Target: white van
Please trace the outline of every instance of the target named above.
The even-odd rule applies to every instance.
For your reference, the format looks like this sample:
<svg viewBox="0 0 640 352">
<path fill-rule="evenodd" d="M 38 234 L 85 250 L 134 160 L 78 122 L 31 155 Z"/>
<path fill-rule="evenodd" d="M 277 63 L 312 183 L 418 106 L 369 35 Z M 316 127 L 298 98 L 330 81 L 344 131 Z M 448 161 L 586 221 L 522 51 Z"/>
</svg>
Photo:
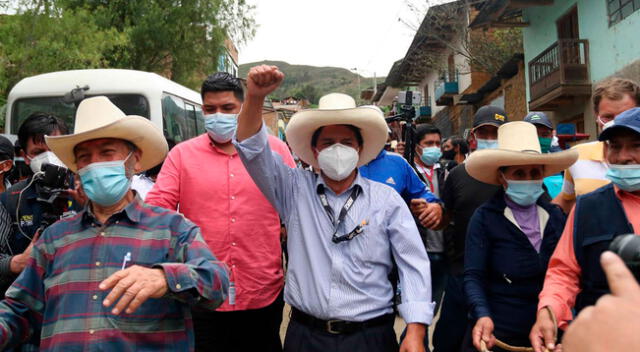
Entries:
<svg viewBox="0 0 640 352">
<path fill-rule="evenodd" d="M 164 132 L 170 146 L 194 137 L 204 132 L 204 122 L 201 108 L 202 102 L 199 93 L 153 73 L 132 70 L 114 69 L 89 69 L 54 72 L 26 78 L 17 83 L 10 92 L 8 98 L 5 126 L 5 134 L 16 135 L 20 125 L 32 112 L 45 112 L 63 118 L 72 134 L 77 105 L 83 98 L 100 95 L 105 95 L 127 115 L 138 115 L 148 118 Z"/>
</svg>

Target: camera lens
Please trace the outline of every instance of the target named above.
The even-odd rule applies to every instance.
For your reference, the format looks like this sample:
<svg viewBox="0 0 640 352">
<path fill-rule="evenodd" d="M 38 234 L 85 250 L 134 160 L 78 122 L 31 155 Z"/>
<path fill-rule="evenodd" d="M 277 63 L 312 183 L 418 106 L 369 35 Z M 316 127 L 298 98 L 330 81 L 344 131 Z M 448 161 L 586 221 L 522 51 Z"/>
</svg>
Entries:
<svg viewBox="0 0 640 352">
<path fill-rule="evenodd" d="M 620 256 L 632 272 L 638 281 L 640 281 L 640 236 L 634 234 L 618 235 L 612 242 L 609 249 Z"/>
</svg>

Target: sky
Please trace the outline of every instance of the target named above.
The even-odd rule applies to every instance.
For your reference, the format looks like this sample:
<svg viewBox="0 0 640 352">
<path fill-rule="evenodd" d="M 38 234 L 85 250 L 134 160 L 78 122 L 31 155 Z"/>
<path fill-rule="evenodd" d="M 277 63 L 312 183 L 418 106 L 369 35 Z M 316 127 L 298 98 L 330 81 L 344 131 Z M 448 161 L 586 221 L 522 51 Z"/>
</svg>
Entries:
<svg viewBox="0 0 640 352">
<path fill-rule="evenodd" d="M 365 77 L 386 76 L 394 62 L 404 57 L 422 17 L 411 11 L 408 4 L 413 4 L 422 10 L 426 9 L 426 0 L 248 0 L 255 8 L 255 18 L 258 26 L 255 37 L 247 43 L 239 46 L 239 64 L 268 60 L 277 60 L 295 64 L 342 67 L 358 73 Z M 413 25 L 411 26 L 399 21 L 400 16 Z"/>
</svg>

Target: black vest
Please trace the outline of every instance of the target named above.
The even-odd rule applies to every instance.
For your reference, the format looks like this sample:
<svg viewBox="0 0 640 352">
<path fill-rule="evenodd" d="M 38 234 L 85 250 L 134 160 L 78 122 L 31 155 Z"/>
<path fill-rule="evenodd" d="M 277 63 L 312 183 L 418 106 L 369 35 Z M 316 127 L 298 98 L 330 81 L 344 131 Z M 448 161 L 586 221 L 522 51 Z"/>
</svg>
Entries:
<svg viewBox="0 0 640 352">
<path fill-rule="evenodd" d="M 600 255 L 608 249 L 611 242 L 618 235 L 634 233 L 633 227 L 628 221 L 620 200 L 616 197 L 613 185 L 610 184 L 578 198 L 575 206 L 574 223 L 574 250 L 577 261 L 581 269 L 581 293 L 577 296 L 575 308 L 578 312 L 587 306 L 595 304 L 598 298 L 610 292 L 606 277 L 600 264 Z"/>
</svg>

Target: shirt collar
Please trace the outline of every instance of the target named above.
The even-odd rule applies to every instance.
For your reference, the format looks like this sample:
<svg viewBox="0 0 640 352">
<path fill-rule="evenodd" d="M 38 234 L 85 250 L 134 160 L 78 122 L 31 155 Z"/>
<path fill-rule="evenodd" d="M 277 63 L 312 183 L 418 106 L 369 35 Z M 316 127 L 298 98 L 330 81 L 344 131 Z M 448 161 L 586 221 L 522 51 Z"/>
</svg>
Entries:
<svg viewBox="0 0 640 352">
<path fill-rule="evenodd" d="M 140 222 L 142 211 L 143 206 L 143 202 L 139 195 L 134 190 L 135 196 L 134 201 L 132 201 L 120 211 L 118 213 L 112 214 L 109 220 L 113 219 L 117 220 L 126 217 L 131 221 L 135 223 Z M 84 208 L 85 213 L 82 219 L 96 222 L 98 222 L 95 216 L 92 212 L 90 204 L 90 200 Z"/>
<path fill-rule="evenodd" d="M 360 173 L 358 169 L 356 167 L 356 177 L 353 182 L 347 189 L 344 193 L 350 190 L 355 186 L 357 185 L 361 190 L 365 189 L 363 187 L 364 181 L 363 183 L 364 180 Z M 331 189 L 331 188 L 327 186 L 324 180 L 324 179 L 320 173 L 316 174 L 316 182 L 315 186 L 316 192 L 321 186 L 329 190 L 333 193 L 335 193 Z"/>
<path fill-rule="evenodd" d="M 384 157 L 387 153 L 385 149 L 383 148 L 380 152 L 376 157 L 374 160 L 378 160 Z"/>
</svg>

